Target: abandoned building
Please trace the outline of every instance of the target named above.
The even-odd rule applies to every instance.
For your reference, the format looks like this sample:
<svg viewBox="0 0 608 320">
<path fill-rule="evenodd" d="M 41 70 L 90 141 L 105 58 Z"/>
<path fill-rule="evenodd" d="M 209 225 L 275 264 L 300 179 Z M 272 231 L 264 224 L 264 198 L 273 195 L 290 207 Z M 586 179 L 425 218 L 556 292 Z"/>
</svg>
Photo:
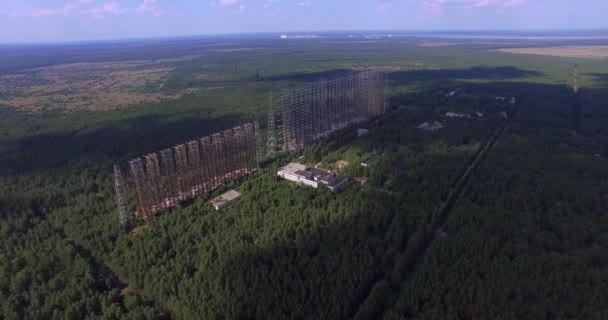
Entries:
<svg viewBox="0 0 608 320">
<path fill-rule="evenodd" d="M 216 210 L 220 210 L 228 206 L 239 199 L 240 199 L 241 195 L 240 193 L 234 190 L 231 190 L 211 200 L 210 201 L 210 202 L 214 207 Z"/>
<path fill-rule="evenodd" d="M 320 186 L 324 186 L 333 192 L 349 180 L 347 176 L 338 176 L 333 171 L 320 168 L 309 168 L 304 165 L 296 163 L 289 163 L 289 164 L 281 168 L 277 171 L 277 175 L 282 178 L 315 188 Z"/>
</svg>

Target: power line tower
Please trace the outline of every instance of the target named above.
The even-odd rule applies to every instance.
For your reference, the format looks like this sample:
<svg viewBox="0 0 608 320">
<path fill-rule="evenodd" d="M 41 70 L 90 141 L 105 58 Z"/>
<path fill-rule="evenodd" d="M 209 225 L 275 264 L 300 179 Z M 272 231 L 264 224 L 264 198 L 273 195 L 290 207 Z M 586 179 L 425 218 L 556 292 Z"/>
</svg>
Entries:
<svg viewBox="0 0 608 320">
<path fill-rule="evenodd" d="M 573 69 L 573 89 L 575 94 L 578 94 L 579 90 L 579 72 L 578 65 L 575 65 Z"/>
<path fill-rule="evenodd" d="M 262 134 L 259 123 L 260 122 L 256 121 L 254 123 L 254 131 L 256 158 L 257 166 L 259 170 L 260 164 L 264 159 L 263 148 Z"/>
<path fill-rule="evenodd" d="M 119 165 L 114 165 L 114 184 L 116 195 L 117 207 L 118 209 L 119 221 L 121 225 L 124 229 L 127 229 L 129 225 L 129 220 L 128 207 L 126 199 L 124 186 L 122 174 L 121 169 Z"/>
<path fill-rule="evenodd" d="M 582 110 L 581 97 L 579 83 L 579 68 L 576 64 L 573 69 L 573 80 L 574 102 L 572 114 L 573 128 L 575 134 L 580 128 L 580 122 L 582 114 Z"/>
<path fill-rule="evenodd" d="M 279 143 L 280 145 L 279 137 L 282 133 L 282 114 L 278 112 L 276 107 L 276 103 L 282 101 L 280 97 L 275 97 L 274 91 L 270 93 L 270 109 L 268 117 L 268 126 L 267 130 L 268 134 L 267 141 L 267 146 L 266 159 L 271 159 L 275 158 L 279 149 Z"/>
</svg>

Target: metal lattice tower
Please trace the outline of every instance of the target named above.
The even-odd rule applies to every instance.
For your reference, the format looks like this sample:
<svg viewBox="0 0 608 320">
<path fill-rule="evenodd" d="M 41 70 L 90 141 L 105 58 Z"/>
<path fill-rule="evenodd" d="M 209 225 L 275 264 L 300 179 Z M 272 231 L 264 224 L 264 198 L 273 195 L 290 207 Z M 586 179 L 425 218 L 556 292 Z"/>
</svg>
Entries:
<svg viewBox="0 0 608 320">
<path fill-rule="evenodd" d="M 243 155 L 245 165 L 247 174 L 254 172 L 258 168 L 258 164 L 256 152 L 257 147 L 256 138 L 256 130 L 255 126 L 250 123 L 246 123 L 242 128 L 245 138 L 243 142 L 245 147 L 243 150 L 246 150 Z"/>
<path fill-rule="evenodd" d="M 232 180 L 242 177 L 254 172 L 258 169 L 257 155 L 258 141 L 254 125 L 250 123 L 246 124 L 168 148 L 129 161 L 134 183 L 137 198 L 138 214 L 144 221 L 151 221 L 157 213 L 176 206 L 181 202 L 211 191 L 228 183 Z"/>
<path fill-rule="evenodd" d="M 276 111 L 273 97 L 274 93 L 270 93 L 270 110 L 268 115 L 267 144 L 266 158 L 271 159 L 276 156 L 278 142 L 277 144 L 277 132 L 278 126 L 276 122 Z"/>
<path fill-rule="evenodd" d="M 579 70 L 578 65 L 575 65 L 573 71 L 573 83 L 574 99 L 574 103 L 572 111 L 572 125 L 574 133 L 575 133 L 580 129 L 580 125 L 582 112 L 581 94 L 579 84 Z"/>
<path fill-rule="evenodd" d="M 198 140 L 193 140 L 186 143 L 188 150 L 188 162 L 189 166 L 188 171 L 190 173 L 192 181 L 191 192 L 191 196 L 195 197 L 203 193 L 204 193 L 205 187 L 203 183 L 204 179 L 203 167 L 201 162 L 200 147 Z"/>
<path fill-rule="evenodd" d="M 256 163 L 256 167 L 259 168 L 260 164 L 264 159 L 263 158 L 263 144 L 262 133 L 258 121 L 257 121 L 255 122 L 254 123 L 254 131 L 255 145 Z"/>
<path fill-rule="evenodd" d="M 119 219 L 120 224 L 124 229 L 128 228 L 130 221 L 128 210 L 128 205 L 126 200 L 125 191 L 121 169 L 119 165 L 114 165 L 114 183 Z"/>
<path fill-rule="evenodd" d="M 367 71 L 328 81 L 321 81 L 299 89 L 286 90 L 272 103 L 269 119 L 269 156 L 272 156 L 272 151 L 301 150 L 307 146 L 329 137 L 339 131 L 367 121 L 386 112 L 387 104 L 385 89 L 387 84 L 387 79 L 384 73 L 373 71 Z"/>
<path fill-rule="evenodd" d="M 575 65 L 573 71 L 573 89 L 575 94 L 577 94 L 579 91 L 579 72 L 578 65 Z"/>
<path fill-rule="evenodd" d="M 177 178 L 175 172 L 175 167 L 172 149 L 168 148 L 160 151 L 161 158 L 160 161 L 162 176 L 160 180 L 161 184 L 161 196 L 160 211 L 164 210 L 168 208 L 177 206 L 179 201 L 183 200 L 180 196 L 179 192 L 177 192 Z"/>
<path fill-rule="evenodd" d="M 192 193 L 193 184 L 192 183 L 192 176 L 189 171 L 189 167 L 186 148 L 186 144 L 181 144 L 173 147 L 175 152 L 176 168 L 177 175 L 176 177 L 177 183 L 179 190 L 178 199 L 185 200 L 193 196 Z"/>
<path fill-rule="evenodd" d="M 138 210 L 138 215 L 146 221 L 150 220 L 152 218 L 152 214 L 150 210 L 150 204 L 152 200 L 151 190 L 147 181 L 146 176 L 141 158 L 137 158 L 130 161 L 129 162 L 130 167 L 133 178 L 135 184 L 135 188 L 137 196 Z"/>
<path fill-rule="evenodd" d="M 143 157 L 146 161 L 146 175 L 147 185 L 150 191 L 149 195 L 150 195 L 149 199 L 152 201 L 149 205 L 148 215 L 143 218 L 147 220 L 152 218 L 156 212 L 163 210 L 162 188 L 163 188 L 161 181 L 160 166 L 157 153 L 151 153 Z"/>
</svg>

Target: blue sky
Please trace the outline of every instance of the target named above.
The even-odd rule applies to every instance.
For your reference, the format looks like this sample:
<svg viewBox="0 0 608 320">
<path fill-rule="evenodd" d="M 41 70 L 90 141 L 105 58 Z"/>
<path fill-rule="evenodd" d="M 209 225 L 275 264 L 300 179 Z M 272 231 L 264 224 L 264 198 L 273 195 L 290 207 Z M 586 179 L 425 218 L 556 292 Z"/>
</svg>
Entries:
<svg viewBox="0 0 608 320">
<path fill-rule="evenodd" d="M 66 41 L 227 33 L 338 30 L 458 30 L 537 29 L 587 29 L 608 28 L 608 0 L 109 0 L 0 0 L 0 42 Z"/>
</svg>

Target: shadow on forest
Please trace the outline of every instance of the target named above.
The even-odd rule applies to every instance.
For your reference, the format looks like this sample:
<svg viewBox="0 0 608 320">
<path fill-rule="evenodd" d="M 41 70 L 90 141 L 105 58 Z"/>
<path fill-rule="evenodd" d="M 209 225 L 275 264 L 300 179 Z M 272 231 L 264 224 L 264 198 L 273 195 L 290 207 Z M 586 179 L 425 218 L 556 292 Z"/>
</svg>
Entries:
<svg viewBox="0 0 608 320">
<path fill-rule="evenodd" d="M 34 172 L 47 169 L 84 168 L 91 166 L 108 165 L 112 162 L 117 163 L 168 147 L 240 124 L 246 121 L 238 117 L 202 118 L 198 115 L 191 115 L 175 119 L 167 119 L 157 115 L 144 115 L 122 120 L 96 125 L 94 129 L 88 129 L 35 135 L 10 141 L 4 144 L 0 157 L 0 169 L 3 175 L 13 175 L 26 172 Z"/>
<path fill-rule="evenodd" d="M 354 200 L 352 210 L 354 218 L 338 225 L 326 225 L 319 229 L 304 234 L 294 231 L 286 231 L 286 240 L 272 247 L 261 250 L 252 245 L 251 250 L 224 265 L 221 279 L 229 279 L 228 289 L 213 293 L 213 299 L 231 307 L 235 313 L 229 316 L 245 319 L 270 317 L 301 318 L 352 318 L 357 312 L 359 307 L 372 291 L 372 286 L 382 279 L 389 281 L 395 277 L 394 262 L 407 246 L 413 245 L 412 252 L 421 252 L 433 235 L 421 236 L 426 241 L 409 243 L 406 234 L 414 230 L 403 231 L 404 239 L 398 244 L 399 248 L 376 250 L 390 242 L 391 231 L 384 219 L 377 211 L 371 208 L 359 207 Z M 530 134 L 546 138 L 549 145 L 565 143 L 572 137 L 570 126 L 572 92 L 570 86 L 518 82 L 493 82 L 488 84 L 466 83 L 466 90 L 482 90 L 486 92 L 506 93 L 531 101 L 525 104 L 535 108 L 523 108 L 519 119 L 530 127 Z M 563 135 L 550 137 L 545 135 L 544 127 L 561 125 Z M 255 231 L 244 232 L 240 240 L 253 244 Z M 295 205 L 284 211 L 284 215 L 294 215 L 302 211 Z M 589 120 L 605 121 L 608 115 L 605 110 L 600 120 L 587 115 Z M 412 255 L 405 265 L 415 264 L 419 257 Z M 384 297 L 380 295 L 375 303 L 383 309 Z M 590 108 L 601 105 L 601 100 L 590 101 Z M 363 194 L 359 196 L 366 203 L 371 194 Z M 383 202 L 388 206 L 394 199 L 387 196 Z M 522 278 L 513 281 L 523 285 L 528 279 Z M 544 99 L 551 101 L 543 105 L 534 103 Z M 396 100 L 406 99 L 406 96 L 397 96 Z M 528 306 L 523 306 L 521 310 L 529 311 Z M 323 314 L 330 309 L 334 314 Z M 377 239 L 373 235 L 383 235 Z M 539 99 L 535 93 L 541 93 Z M 387 290 L 387 284 L 381 287 Z"/>
<path fill-rule="evenodd" d="M 595 80 L 600 82 L 604 82 L 608 83 L 608 73 L 589 73 L 594 79 Z"/>
<path fill-rule="evenodd" d="M 501 67 L 475 67 L 464 69 L 421 70 L 393 72 L 389 73 L 389 80 L 404 82 L 402 81 L 445 80 L 468 79 L 506 80 L 507 79 L 526 78 L 530 77 L 541 76 L 541 72 L 526 70 L 510 66 L 503 66 Z"/>
<path fill-rule="evenodd" d="M 361 203 L 351 203 L 351 217 L 342 223 L 319 225 L 308 230 L 303 224 L 296 228 L 285 230 L 287 239 L 261 251 L 254 243 L 257 234 L 244 231 L 241 236 L 242 241 L 247 242 L 251 249 L 226 264 L 221 270 L 221 278 L 230 280 L 229 288 L 236 289 L 231 291 L 223 290 L 213 292 L 213 299 L 226 304 L 219 308 L 226 318 L 243 319 L 269 319 L 273 318 L 310 319 L 343 319 L 350 318 L 356 314 L 360 304 L 364 301 L 372 285 L 379 280 L 395 258 L 386 252 L 382 252 L 382 242 L 388 231 L 392 216 L 380 214 L 377 207 L 367 209 L 362 203 L 370 202 L 369 195 L 360 193 Z M 403 234 L 395 237 L 402 240 L 394 245 L 400 247 L 406 245 L 407 236 L 412 230 L 402 230 Z M 387 197 L 381 202 L 389 207 L 389 203 L 395 203 L 395 198 L 378 192 L 376 197 Z M 283 212 L 287 215 L 298 214 L 295 210 Z"/>
<path fill-rule="evenodd" d="M 406 81 L 418 81 L 468 79 L 476 79 L 499 80 L 533 77 L 543 75 L 541 72 L 526 70 L 510 66 L 503 66 L 499 67 L 475 67 L 464 69 L 421 70 L 388 72 L 389 80 L 401 82 Z M 276 81 L 287 80 L 307 82 L 322 80 L 330 80 L 342 76 L 353 74 L 356 70 L 348 69 L 335 69 L 318 72 L 304 72 L 266 77 L 262 77 L 258 80 L 271 81 Z"/>
<path fill-rule="evenodd" d="M 356 71 L 349 69 L 332 69 L 334 70 L 329 70 L 317 72 L 304 72 L 271 76 L 264 77 L 260 77 L 259 80 L 264 81 L 282 81 L 286 80 L 295 81 L 310 82 L 324 80 L 331 80 L 339 77 L 348 75 L 353 73 Z"/>
<path fill-rule="evenodd" d="M 0 155 L 0 170 L 6 175 L 26 171 L 32 171 L 48 168 L 77 167 L 86 167 L 86 164 L 79 164 L 79 159 L 85 159 L 89 162 L 105 163 L 107 161 L 119 162 L 150 152 L 169 147 L 178 143 L 239 124 L 239 117 L 202 118 L 198 115 L 188 115 L 177 120 L 169 121 L 158 115 L 147 115 L 103 124 L 95 129 L 37 135 L 13 140 L 6 143 Z M 465 69 L 429 70 L 406 71 L 389 73 L 389 80 L 403 83 L 414 80 L 423 81 L 433 81 L 438 80 L 451 81 L 461 79 L 490 79 L 497 80 L 537 76 L 539 72 L 524 70 L 514 67 L 476 67 Z M 271 81 L 288 80 L 310 81 L 324 79 L 329 79 L 352 73 L 350 69 L 336 69 L 327 71 L 308 73 L 299 73 L 266 78 Z M 399 97 L 392 97 L 391 102 L 397 103 L 402 102 Z"/>
</svg>

